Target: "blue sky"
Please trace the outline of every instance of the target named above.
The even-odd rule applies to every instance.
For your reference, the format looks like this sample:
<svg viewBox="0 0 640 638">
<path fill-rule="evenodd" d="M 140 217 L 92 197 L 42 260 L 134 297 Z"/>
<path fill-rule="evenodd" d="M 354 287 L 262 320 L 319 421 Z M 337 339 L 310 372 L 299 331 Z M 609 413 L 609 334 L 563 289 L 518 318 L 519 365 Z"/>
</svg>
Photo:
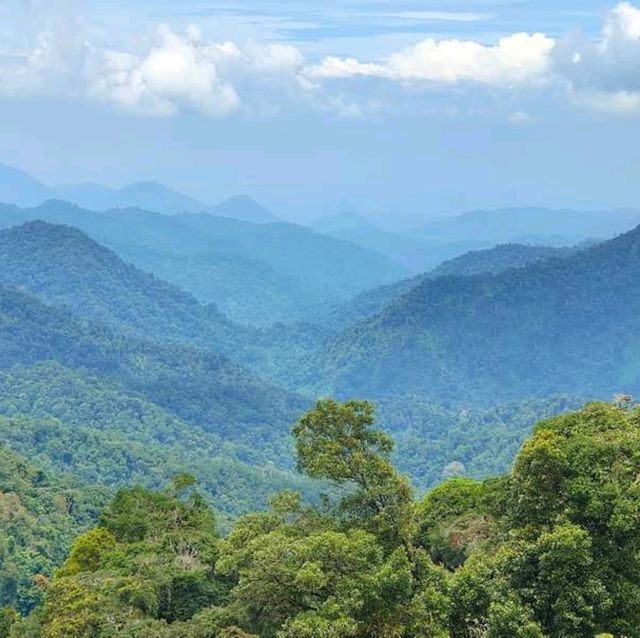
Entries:
<svg viewBox="0 0 640 638">
<path fill-rule="evenodd" d="M 478 207 L 541 205 L 591 208 L 640 206 L 640 4 L 589 1 L 360 1 L 308 2 L 169 0 L 142 1 L 106 0 L 6 0 L 0 7 L 0 162 L 17 165 L 50 183 L 96 181 L 112 185 L 150 177 L 212 201 L 243 191 L 278 211 L 299 219 L 341 210 L 396 210 L 432 216 Z"/>
</svg>

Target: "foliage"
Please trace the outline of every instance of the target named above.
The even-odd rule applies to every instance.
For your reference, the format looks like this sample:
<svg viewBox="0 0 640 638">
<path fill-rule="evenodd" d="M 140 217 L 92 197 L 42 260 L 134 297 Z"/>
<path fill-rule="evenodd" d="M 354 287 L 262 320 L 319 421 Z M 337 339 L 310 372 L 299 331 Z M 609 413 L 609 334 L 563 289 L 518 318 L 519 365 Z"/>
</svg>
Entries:
<svg viewBox="0 0 640 638">
<path fill-rule="evenodd" d="M 10 606 L 22 612 L 27 612 L 40 602 L 44 588 L 54 569 L 64 558 L 75 535 L 95 521 L 98 512 L 105 504 L 108 495 L 105 489 L 84 487 L 65 474 L 48 472 L 3 447 L 0 450 L 0 601 L 3 606 Z M 14 616 L 9 609 L 1 609 L 0 614 L 0 636 L 7 635 L 9 625 L 13 623 Z"/>
<path fill-rule="evenodd" d="M 374 426 L 372 405 L 359 401 L 340 403 L 325 399 L 300 418 L 294 429 L 299 465 L 311 474 L 341 483 L 345 491 L 320 505 L 307 505 L 292 491 L 275 496 L 269 510 L 240 518 L 227 538 L 217 538 L 211 513 L 187 476 L 179 476 L 169 489 L 159 493 L 136 488 L 121 491 L 105 511 L 97 527 L 77 539 L 64 565 L 46 588 L 44 606 L 25 621 L 11 617 L 13 634 L 30 622 L 43 637 L 128 636 L 202 638 L 314 638 L 319 637 L 486 638 L 590 638 L 597 634 L 640 636 L 640 587 L 637 477 L 640 469 L 640 409 L 593 402 L 579 411 L 542 421 L 521 450 L 512 473 L 482 482 L 456 478 L 436 488 L 416 504 L 409 495 L 402 501 L 413 535 L 389 534 L 389 526 L 379 526 L 379 508 L 350 510 L 354 495 L 360 504 L 380 486 L 401 486 L 402 479 L 388 462 L 392 441 Z M 474 517 L 490 523 L 476 528 L 470 536 L 445 532 Z M 378 507 L 396 512 L 398 500 L 381 498 Z"/>
</svg>

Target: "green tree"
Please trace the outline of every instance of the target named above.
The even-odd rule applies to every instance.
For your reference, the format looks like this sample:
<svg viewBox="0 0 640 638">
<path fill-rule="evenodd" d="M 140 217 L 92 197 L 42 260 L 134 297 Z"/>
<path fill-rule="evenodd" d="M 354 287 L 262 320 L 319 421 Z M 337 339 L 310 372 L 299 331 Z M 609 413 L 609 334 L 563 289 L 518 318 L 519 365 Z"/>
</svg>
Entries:
<svg viewBox="0 0 640 638">
<path fill-rule="evenodd" d="M 347 517 L 371 530 L 384 541 L 385 545 L 393 547 L 401 542 L 408 544 L 413 531 L 413 495 L 408 479 L 397 472 L 390 461 L 390 455 L 393 448 L 393 440 L 381 430 L 372 428 L 375 422 L 373 405 L 365 401 L 349 401 L 341 403 L 331 399 L 319 400 L 315 407 L 300 418 L 293 430 L 297 454 L 298 468 L 313 478 L 327 479 L 347 488 L 347 495 L 341 500 L 341 509 Z"/>
</svg>

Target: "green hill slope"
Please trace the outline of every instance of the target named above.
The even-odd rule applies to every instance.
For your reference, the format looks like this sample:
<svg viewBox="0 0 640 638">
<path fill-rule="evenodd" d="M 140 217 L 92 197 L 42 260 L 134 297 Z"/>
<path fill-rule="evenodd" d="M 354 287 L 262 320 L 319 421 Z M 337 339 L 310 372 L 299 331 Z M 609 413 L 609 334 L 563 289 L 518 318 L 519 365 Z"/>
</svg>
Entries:
<svg viewBox="0 0 640 638">
<path fill-rule="evenodd" d="M 499 273 L 512 268 L 518 268 L 550 258 L 568 256 L 586 247 L 581 244 L 573 247 L 557 247 L 516 244 L 504 244 L 483 250 L 474 250 L 444 262 L 432 270 L 414 277 L 364 291 L 349 301 L 338 304 L 327 312 L 316 314 L 315 319 L 320 320 L 321 324 L 333 330 L 344 329 L 358 322 L 381 312 L 386 306 L 414 288 L 422 282 L 442 276 L 470 276 L 487 273 Z"/>
<path fill-rule="evenodd" d="M 17 364 L 28 365 L 53 359 L 65 367 L 88 369 L 118 382 L 202 429 L 239 441 L 245 437 L 251 446 L 260 440 L 261 449 L 272 450 L 272 458 L 282 458 L 282 443 L 290 425 L 304 402 L 300 399 L 259 380 L 243 368 L 232 364 L 221 355 L 201 351 L 185 346 L 167 346 L 129 339 L 79 321 L 66 311 L 48 306 L 22 293 L 0 287 L 0 368 L 8 368 Z"/>
<path fill-rule="evenodd" d="M 337 336 L 308 363 L 302 383 L 324 392 L 376 396 L 407 392 L 465 403 L 489 403 L 557 393 L 609 395 L 618 391 L 634 390 L 640 386 L 640 369 L 637 354 L 640 343 L 640 297 L 638 287 L 640 268 L 640 228 L 564 259 L 553 259 L 497 274 L 472 277 L 443 277 L 423 282 L 379 313 Z"/>
<path fill-rule="evenodd" d="M 65 306 L 75 314 L 88 320 L 97 322 L 130 336 L 150 339 L 196 343 L 220 351 L 234 350 L 239 331 L 213 306 L 203 307 L 189 294 L 125 263 L 114 253 L 91 239 L 75 228 L 36 221 L 0 232 L 0 283 L 24 290 L 51 304 Z"/>
</svg>

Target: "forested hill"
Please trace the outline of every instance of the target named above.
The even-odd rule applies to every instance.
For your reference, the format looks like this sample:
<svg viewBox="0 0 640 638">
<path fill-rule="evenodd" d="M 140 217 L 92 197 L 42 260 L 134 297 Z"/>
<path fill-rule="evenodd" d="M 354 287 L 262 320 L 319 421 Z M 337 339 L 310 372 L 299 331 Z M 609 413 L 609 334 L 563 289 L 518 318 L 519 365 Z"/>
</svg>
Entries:
<svg viewBox="0 0 640 638">
<path fill-rule="evenodd" d="M 48 306 L 20 292 L 0 287 L 0 369 L 17 365 L 31 365 L 44 361 L 55 361 L 68 368 L 88 369 L 141 395 L 202 430 L 214 432 L 227 441 L 244 441 L 251 448 L 258 440 L 270 459 L 287 464 L 284 443 L 292 417 L 305 403 L 297 397 L 261 381 L 245 369 L 229 362 L 224 356 L 184 346 L 163 345 L 124 337 L 105 329 L 83 323 L 64 310 Z"/>
<path fill-rule="evenodd" d="M 24 290 L 51 304 L 64 306 L 80 317 L 103 324 L 127 335 L 161 341 L 195 343 L 216 351 L 234 351 L 242 337 L 242 329 L 232 324 L 212 305 L 205 307 L 199 304 L 194 297 L 122 261 L 116 254 L 72 227 L 37 221 L 0 232 L 0 283 Z"/>
<path fill-rule="evenodd" d="M 640 343 L 640 228 L 563 259 L 553 259 L 497 274 L 472 277 L 444 277 L 425 281 L 373 317 L 340 334 L 309 361 L 303 382 L 323 392 L 377 397 L 402 390 L 461 402 L 492 403 L 500 400 L 565 392 L 596 395 L 636 389 L 640 386 L 640 369 L 637 356 Z"/>
<path fill-rule="evenodd" d="M 91 488 L 62 472 L 49 472 L 23 457 L 9 450 L 4 445 L 0 447 L 0 538 L 2 542 L 2 554 L 0 558 L 0 593 L 3 607 L 12 607 L 24 614 L 41 601 L 43 590 L 54 571 L 64 559 L 74 537 L 95 522 L 99 513 L 107 503 L 108 493 L 105 488 Z M 0 631 L 5 631 L 4 619 L 0 610 Z"/>
<path fill-rule="evenodd" d="M 488 273 L 496 274 L 512 268 L 518 268 L 547 259 L 555 257 L 559 258 L 568 256 L 589 246 L 581 244 L 570 247 L 560 247 L 511 243 L 507 244 L 501 244 L 490 249 L 471 251 L 443 263 L 429 272 L 426 277 L 432 279 L 442 276 L 470 276 Z"/>
<path fill-rule="evenodd" d="M 184 213 L 176 217 L 180 222 L 209 236 L 228 243 L 227 251 L 246 255 L 265 262 L 281 273 L 295 276 L 314 285 L 326 294 L 326 289 L 335 287 L 353 294 L 375 283 L 390 282 L 406 273 L 405 269 L 382 255 L 349 242 L 321 235 L 301 225 L 282 222 L 266 224 L 259 224 L 195 213 Z"/>
<path fill-rule="evenodd" d="M 469 276 L 487 273 L 499 273 L 512 268 L 518 268 L 554 257 L 566 257 L 588 246 L 581 244 L 570 247 L 558 247 L 518 244 L 502 244 L 489 249 L 469 251 L 453 259 L 444 262 L 432 270 L 412 278 L 381 286 L 365 291 L 348 301 L 338 304 L 323 314 L 316 314 L 315 320 L 333 330 L 346 328 L 356 323 L 379 313 L 387 305 L 425 281 L 442 276 Z"/>
</svg>

